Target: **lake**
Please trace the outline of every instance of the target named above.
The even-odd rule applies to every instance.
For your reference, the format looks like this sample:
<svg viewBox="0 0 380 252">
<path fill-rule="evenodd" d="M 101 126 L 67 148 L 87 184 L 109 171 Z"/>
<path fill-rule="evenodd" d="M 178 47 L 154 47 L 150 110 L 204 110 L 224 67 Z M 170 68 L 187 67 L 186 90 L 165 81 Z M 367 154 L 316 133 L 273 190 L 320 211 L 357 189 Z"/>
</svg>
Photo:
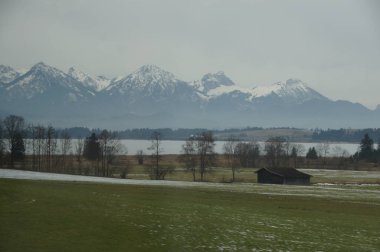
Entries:
<svg viewBox="0 0 380 252">
<path fill-rule="evenodd" d="M 147 140 L 121 140 L 121 142 L 126 148 L 128 150 L 128 154 L 135 155 L 138 150 L 142 150 L 146 153 L 152 152 L 147 149 L 151 144 L 151 141 Z M 181 140 L 176 141 L 174 140 L 164 140 L 162 142 L 163 154 L 181 154 L 182 146 L 185 142 Z M 334 148 L 338 146 L 344 149 L 351 155 L 352 155 L 358 150 L 359 144 L 349 143 L 330 143 L 330 156 L 334 154 L 333 152 Z M 215 141 L 215 151 L 220 154 L 223 153 L 223 146 L 226 141 Z M 305 151 L 304 155 L 306 155 L 308 148 L 312 147 L 316 147 L 319 143 L 292 143 L 295 144 L 301 144 L 305 147 Z M 262 151 L 264 148 L 264 142 L 257 142 L 260 144 Z"/>
<path fill-rule="evenodd" d="M 120 141 L 123 147 L 121 154 L 125 154 L 126 152 L 131 155 L 135 155 L 138 150 L 143 150 L 145 154 L 149 154 L 152 152 L 148 148 L 151 144 L 151 140 L 126 140 L 124 139 Z M 163 140 L 161 142 L 163 151 L 162 154 L 181 154 L 182 146 L 185 141 L 181 140 Z M 330 143 L 330 147 L 329 156 L 334 156 L 334 147 L 339 147 L 346 150 L 351 156 L 358 150 L 359 144 L 351 143 Z M 215 149 L 216 153 L 223 154 L 223 146 L 225 143 L 225 141 L 215 141 Z M 302 154 L 305 155 L 309 147 L 316 147 L 319 143 L 291 143 L 294 144 L 302 144 L 305 148 L 305 153 Z M 26 153 L 31 154 L 32 152 L 31 141 L 27 139 Z M 72 145 L 71 152 L 74 152 L 76 139 L 72 139 Z M 258 142 L 263 151 L 265 142 Z M 57 153 L 60 153 L 60 145 L 58 141 L 58 148 Z"/>
</svg>

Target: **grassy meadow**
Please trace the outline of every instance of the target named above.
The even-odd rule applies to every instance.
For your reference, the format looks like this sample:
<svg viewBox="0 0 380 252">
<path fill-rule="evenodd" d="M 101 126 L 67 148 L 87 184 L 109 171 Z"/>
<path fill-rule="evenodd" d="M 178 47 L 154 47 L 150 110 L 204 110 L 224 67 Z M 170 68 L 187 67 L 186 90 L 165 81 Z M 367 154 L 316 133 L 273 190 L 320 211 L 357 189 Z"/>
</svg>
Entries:
<svg viewBox="0 0 380 252">
<path fill-rule="evenodd" d="M 245 184 L 219 184 L 209 187 L 197 187 L 133 185 L 121 185 L 94 183 L 20 180 L 0 179 L 0 251 L 380 251 L 380 188 L 376 187 L 335 188 Z"/>
</svg>

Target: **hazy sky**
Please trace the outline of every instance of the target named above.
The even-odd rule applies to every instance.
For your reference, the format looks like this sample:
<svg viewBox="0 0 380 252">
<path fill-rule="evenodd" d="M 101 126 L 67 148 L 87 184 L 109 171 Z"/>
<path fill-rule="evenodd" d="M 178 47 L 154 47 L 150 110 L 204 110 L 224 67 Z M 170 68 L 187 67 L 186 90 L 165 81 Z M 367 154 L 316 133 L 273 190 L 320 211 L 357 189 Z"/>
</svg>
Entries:
<svg viewBox="0 0 380 252">
<path fill-rule="evenodd" d="M 205 0 L 115 0 L 102 1 L 80 0 L 32 0 L 28 1 L 8 0 L 0 0 L 0 63 L 18 68 L 30 66 L 40 61 L 64 70 L 72 66 L 93 75 L 101 74 L 110 77 L 125 75 L 145 64 L 155 64 L 173 73 L 184 80 L 200 79 L 205 73 L 222 70 L 239 85 L 247 86 L 265 85 L 290 78 L 299 78 L 323 94 L 333 99 L 345 99 L 361 103 L 373 109 L 380 101 L 380 1 L 350 0 L 323 1 Z"/>
</svg>

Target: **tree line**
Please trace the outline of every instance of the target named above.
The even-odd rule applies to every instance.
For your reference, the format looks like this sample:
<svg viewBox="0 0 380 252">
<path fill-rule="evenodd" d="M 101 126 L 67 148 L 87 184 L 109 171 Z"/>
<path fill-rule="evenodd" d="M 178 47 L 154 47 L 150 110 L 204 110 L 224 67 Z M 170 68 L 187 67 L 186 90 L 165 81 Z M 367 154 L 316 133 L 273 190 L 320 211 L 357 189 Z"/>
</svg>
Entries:
<svg viewBox="0 0 380 252">
<path fill-rule="evenodd" d="M 360 142 L 365 134 L 368 134 L 369 137 L 373 139 L 380 140 L 380 128 L 369 128 L 365 129 L 329 129 L 325 130 L 319 129 L 314 130 L 311 140 L 316 141 L 327 141 L 348 142 L 353 142 L 357 143 Z"/>
<path fill-rule="evenodd" d="M 35 171 L 63 173 L 111 177 L 118 173 L 121 178 L 126 178 L 130 172 L 132 166 L 127 156 L 127 151 L 120 143 L 118 133 L 105 130 L 91 132 L 84 138 L 73 139 L 67 131 L 59 131 L 50 125 L 46 126 L 40 125 L 27 124 L 22 117 L 11 115 L 0 121 L 0 165 L 4 167 L 26 169 Z M 328 167 L 328 161 L 332 162 L 328 155 L 334 153 L 334 168 L 342 169 L 350 162 L 366 162 L 371 163 L 380 162 L 380 142 L 375 148 L 375 143 L 368 133 L 363 135 L 358 152 L 350 156 L 347 151 L 340 147 L 330 148 L 329 142 L 322 142 L 317 145 L 306 150 L 302 144 L 291 143 L 284 137 L 269 137 L 262 147 L 257 141 L 241 141 L 238 137 L 230 136 L 223 145 L 223 154 L 217 154 L 214 149 L 215 145 L 215 138 L 212 131 L 202 131 L 187 138 L 181 148 L 181 153 L 178 157 L 178 162 L 182 164 L 184 170 L 191 174 L 193 181 L 204 181 L 207 173 L 211 172 L 217 167 L 224 166 L 231 170 L 231 179 L 233 183 L 240 168 L 271 167 L 300 167 L 308 167 L 309 163 L 315 164 L 322 169 Z M 147 148 L 148 154 L 141 150 L 134 154 L 139 165 L 143 166 L 147 175 L 152 179 L 164 179 L 169 174 L 175 172 L 175 168 L 172 164 L 162 163 L 164 150 L 161 142 L 164 138 L 161 132 L 153 131 L 150 137 L 151 145 Z M 216 162 L 217 157 L 223 157 L 224 165 Z M 28 147 L 29 155 L 24 154 Z"/>
</svg>

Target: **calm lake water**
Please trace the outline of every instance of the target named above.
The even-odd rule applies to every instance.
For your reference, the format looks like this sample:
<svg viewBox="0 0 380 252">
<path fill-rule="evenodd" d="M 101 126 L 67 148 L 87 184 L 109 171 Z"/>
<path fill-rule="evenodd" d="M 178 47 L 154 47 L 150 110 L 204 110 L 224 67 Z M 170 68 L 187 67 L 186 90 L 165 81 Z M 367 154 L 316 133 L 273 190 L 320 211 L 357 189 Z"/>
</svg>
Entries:
<svg viewBox="0 0 380 252">
<path fill-rule="evenodd" d="M 126 148 L 129 154 L 134 155 L 138 150 L 142 150 L 146 153 L 151 153 L 147 148 L 151 145 L 151 141 L 147 140 L 121 140 L 121 142 Z M 185 142 L 183 141 L 164 140 L 166 141 L 162 141 L 163 154 L 181 154 L 182 146 Z M 330 155 L 334 155 L 334 148 L 338 146 L 344 149 L 351 155 L 355 153 L 358 150 L 359 144 L 347 143 L 330 143 Z M 215 141 L 215 151 L 218 153 L 223 153 L 223 146 L 226 141 Z M 311 147 L 316 147 L 319 143 L 292 143 L 295 144 L 301 144 L 305 147 L 305 151 L 304 155 L 306 155 L 306 151 Z M 264 142 L 258 142 L 263 150 Z"/>
<path fill-rule="evenodd" d="M 123 149 L 121 154 L 125 154 L 126 152 L 131 155 L 135 155 L 138 150 L 143 150 L 145 154 L 149 154 L 152 152 L 148 148 L 151 144 L 151 140 L 120 140 Z M 181 140 L 163 140 L 161 142 L 163 151 L 162 154 L 181 154 L 182 146 L 185 142 Z M 330 143 L 329 157 L 335 155 L 334 148 L 339 147 L 347 151 L 351 155 L 355 153 L 358 150 L 359 144 L 347 143 Z M 223 153 L 223 146 L 226 141 L 215 141 L 215 151 L 220 154 Z M 305 153 L 302 155 L 306 155 L 306 151 L 311 147 L 316 147 L 319 143 L 291 143 L 294 144 L 302 144 L 305 148 Z M 30 142 L 31 141 L 27 141 L 26 152 L 30 155 L 32 152 L 32 148 Z M 76 139 L 72 139 L 72 152 L 74 152 Z M 57 149 L 57 153 L 60 153 L 60 144 L 58 139 Z M 258 142 L 263 150 L 264 142 Z"/>
</svg>

